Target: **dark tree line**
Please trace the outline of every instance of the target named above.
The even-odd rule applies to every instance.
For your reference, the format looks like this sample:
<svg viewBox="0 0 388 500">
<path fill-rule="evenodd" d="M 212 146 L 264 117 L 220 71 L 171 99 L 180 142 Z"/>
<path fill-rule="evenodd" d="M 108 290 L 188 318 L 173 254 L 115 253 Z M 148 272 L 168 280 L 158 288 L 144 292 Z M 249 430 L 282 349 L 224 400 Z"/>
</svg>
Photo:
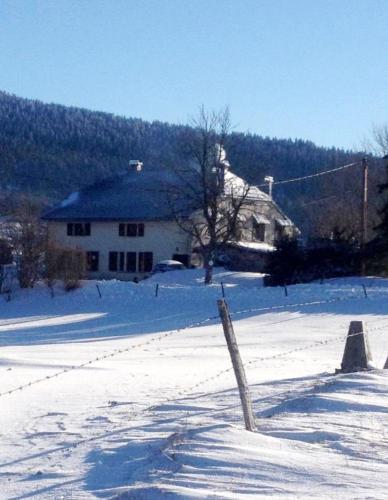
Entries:
<svg viewBox="0 0 388 500">
<path fill-rule="evenodd" d="M 54 203 L 69 193 L 104 177 L 121 173 L 126 169 L 129 159 L 140 159 L 146 165 L 168 168 L 181 162 L 179 143 L 189 127 L 158 122 L 147 122 L 137 118 L 126 118 L 105 113 L 52 104 L 46 104 L 0 92 L 0 213 L 12 211 L 19 195 L 30 194 L 41 199 L 47 204 Z M 278 180 L 305 175 L 354 161 L 361 154 L 334 148 L 317 147 L 310 141 L 262 137 L 258 135 L 232 132 L 225 139 L 225 147 L 234 172 L 254 184 L 261 184 L 265 175 L 272 175 Z M 327 211 L 345 197 L 343 205 L 339 207 L 342 213 L 351 212 L 359 194 L 358 180 L 351 171 L 336 175 L 336 182 L 321 179 L 274 188 L 275 199 L 302 229 L 322 228 L 322 221 L 317 225 L 315 214 Z M 377 185 L 381 180 L 381 173 L 376 171 L 370 185 Z M 327 227 L 322 230 L 330 233 L 331 227 L 330 217 L 326 217 Z"/>
</svg>

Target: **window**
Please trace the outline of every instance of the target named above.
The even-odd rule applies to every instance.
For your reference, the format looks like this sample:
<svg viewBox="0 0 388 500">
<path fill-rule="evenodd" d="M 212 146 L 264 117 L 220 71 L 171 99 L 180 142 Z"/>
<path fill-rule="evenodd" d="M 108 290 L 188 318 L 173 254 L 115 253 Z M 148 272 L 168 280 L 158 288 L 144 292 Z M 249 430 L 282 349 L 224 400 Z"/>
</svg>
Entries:
<svg viewBox="0 0 388 500">
<path fill-rule="evenodd" d="M 118 252 L 109 252 L 109 271 L 117 271 L 118 267 Z"/>
<path fill-rule="evenodd" d="M 118 228 L 119 236 L 136 237 L 143 237 L 144 235 L 144 224 L 142 223 L 130 223 L 126 224 L 124 223 L 120 223 Z"/>
<path fill-rule="evenodd" d="M 138 271 L 141 272 L 149 272 L 152 270 L 153 264 L 153 253 L 151 252 L 139 252 L 138 257 Z"/>
<path fill-rule="evenodd" d="M 257 223 L 255 222 L 253 227 L 254 239 L 258 241 L 263 242 L 265 241 L 265 231 L 266 225 L 262 223 Z"/>
<path fill-rule="evenodd" d="M 125 253 L 123 252 L 119 252 L 119 271 L 124 271 L 124 267 Z"/>
<path fill-rule="evenodd" d="M 109 253 L 109 270 L 116 272 L 136 272 L 136 264 L 137 256 L 136 252 L 119 252 L 113 251 Z M 151 267 L 152 269 L 152 262 Z"/>
<path fill-rule="evenodd" d="M 126 271 L 129 272 L 136 272 L 136 252 L 127 252 L 126 257 Z"/>
<path fill-rule="evenodd" d="M 280 222 L 276 221 L 275 224 L 275 231 L 276 239 L 279 240 L 284 237 L 286 233 L 285 229 L 286 229 L 284 225 L 278 223 Z"/>
<path fill-rule="evenodd" d="M 86 254 L 86 259 L 87 271 L 91 272 L 95 272 L 98 271 L 99 267 L 99 252 L 95 251 L 88 251 Z"/>
<path fill-rule="evenodd" d="M 91 232 L 91 224 L 89 223 L 68 223 L 67 226 L 67 235 L 70 236 L 90 236 Z"/>
<path fill-rule="evenodd" d="M 136 237 L 137 235 L 137 224 L 127 224 L 127 231 L 126 235 L 129 237 Z"/>
</svg>

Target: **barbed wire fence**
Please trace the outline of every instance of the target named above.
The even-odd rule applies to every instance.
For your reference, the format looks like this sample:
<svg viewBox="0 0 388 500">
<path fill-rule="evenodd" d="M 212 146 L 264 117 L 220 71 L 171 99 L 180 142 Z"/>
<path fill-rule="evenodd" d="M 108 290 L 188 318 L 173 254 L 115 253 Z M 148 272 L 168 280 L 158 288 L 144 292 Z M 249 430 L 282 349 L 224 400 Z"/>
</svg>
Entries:
<svg viewBox="0 0 388 500">
<path fill-rule="evenodd" d="M 217 314 L 190 324 L 152 337 L 142 342 L 136 343 L 121 349 L 116 349 L 108 353 L 100 355 L 79 364 L 70 366 L 52 374 L 25 383 L 6 391 L 0 392 L 0 397 L 6 396 L 30 387 L 50 380 L 73 371 L 87 367 L 93 364 L 134 350 L 146 347 L 154 343 L 177 334 L 194 328 L 203 326 L 213 321 L 218 320 L 219 316 Z M 339 297 L 323 300 L 318 300 L 262 307 L 245 309 L 236 311 L 230 313 L 232 317 L 247 314 L 268 312 L 291 308 L 315 306 L 326 304 L 331 304 L 337 302 L 342 302 L 348 300 L 360 299 L 360 296 L 352 295 L 351 296 Z M 8 324 L 5 326 L 14 326 L 14 324 Z M 35 321 L 41 321 L 40 319 Z"/>
<path fill-rule="evenodd" d="M 23 390 L 36 384 L 48 381 L 74 370 L 81 369 L 92 364 L 136 349 L 140 349 L 184 331 L 204 326 L 220 318 L 217 314 L 181 328 L 175 329 L 153 337 L 143 342 L 132 344 L 126 348 L 117 349 L 79 364 L 64 369 L 51 375 L 30 381 L 30 382 L 0 393 L 1 397 Z M 135 410 L 128 412 L 127 418 L 132 420 L 146 413 L 152 412 L 169 403 L 177 403 L 186 397 L 193 397 L 197 394 L 199 389 L 231 372 L 234 368 L 228 367 L 185 388 L 176 390 L 172 396 Z M 231 312 L 231 316 L 238 317 L 246 314 L 285 310 L 291 308 L 301 308 L 365 298 L 364 294 L 320 300 L 308 301 L 295 303 L 245 309 Z M 283 358 L 298 353 L 346 340 L 349 335 L 342 334 L 333 338 L 325 339 L 309 343 L 309 344 L 273 354 L 248 360 L 244 365 L 248 370 L 259 364 Z M 319 379 L 298 388 L 298 395 L 295 395 L 296 390 L 290 389 L 281 402 L 303 397 L 305 391 L 331 383 L 342 375 L 330 375 L 326 377 L 319 376 Z M 46 452 L 50 454 L 72 448 L 132 429 L 132 425 L 117 430 L 102 433 L 61 446 Z M 388 330 L 388 323 L 380 324 L 380 319 L 379 326 L 368 328 L 367 333 L 383 332 Z M 209 412 L 226 412 L 225 408 L 215 410 L 209 410 Z M 357 332 L 349 336 L 363 335 L 367 332 Z M 208 392 L 200 393 L 208 396 Z M 282 393 L 272 395 L 278 397 Z"/>
</svg>

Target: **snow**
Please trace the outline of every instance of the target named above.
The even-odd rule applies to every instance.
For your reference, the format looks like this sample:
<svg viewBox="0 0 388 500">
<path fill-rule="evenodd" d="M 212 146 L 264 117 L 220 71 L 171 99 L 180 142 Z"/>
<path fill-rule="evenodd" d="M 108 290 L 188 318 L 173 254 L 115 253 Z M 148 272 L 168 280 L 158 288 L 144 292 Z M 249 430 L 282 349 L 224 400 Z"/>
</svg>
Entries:
<svg viewBox="0 0 388 500">
<path fill-rule="evenodd" d="M 236 246 L 247 249 L 259 252 L 265 252 L 263 253 L 272 252 L 276 250 L 277 249 L 273 246 L 268 244 L 268 243 L 261 242 L 243 241 L 233 242 L 233 245 Z"/>
<path fill-rule="evenodd" d="M 386 499 L 388 483 L 388 370 L 382 370 L 388 351 L 388 280 L 373 278 L 350 278 L 288 287 L 287 298 L 282 288 L 263 288 L 261 274 L 233 273 L 217 268 L 213 285 L 203 286 L 203 270 L 187 270 L 162 273 L 138 284 L 118 281 L 85 282 L 83 287 L 67 294 L 57 286 L 53 299 L 45 286 L 15 292 L 10 303 L 0 296 L 0 475 L 0 498 L 75 499 L 104 498 L 156 498 L 167 495 L 173 498 L 346 498 Z M 231 312 L 235 331 L 250 386 L 258 430 L 255 434 L 245 431 L 234 376 L 217 313 L 217 301 L 221 296 L 221 281 Z M 362 320 L 367 327 L 375 369 L 359 373 L 334 375 L 341 362 L 349 321 Z M 159 284 L 159 294 L 155 298 L 155 285 Z M 366 286 L 368 297 L 364 296 L 362 284 Z"/>
<path fill-rule="evenodd" d="M 60 207 L 62 208 L 66 207 L 75 203 L 79 200 L 80 194 L 79 192 L 73 192 L 65 199 L 60 203 Z"/>
<path fill-rule="evenodd" d="M 225 180 L 224 178 L 225 193 L 226 195 L 243 196 L 247 195 L 247 199 L 264 200 L 268 201 L 272 199 L 266 194 L 262 191 L 256 186 L 247 184 L 243 179 L 234 174 L 229 170 L 225 170 Z"/>
</svg>

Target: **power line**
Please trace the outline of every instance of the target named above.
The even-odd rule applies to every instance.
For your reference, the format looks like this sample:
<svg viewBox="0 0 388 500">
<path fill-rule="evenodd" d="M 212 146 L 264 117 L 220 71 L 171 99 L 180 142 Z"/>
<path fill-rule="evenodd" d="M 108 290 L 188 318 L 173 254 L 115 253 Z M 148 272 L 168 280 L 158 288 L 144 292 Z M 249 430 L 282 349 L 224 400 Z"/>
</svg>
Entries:
<svg viewBox="0 0 388 500">
<path fill-rule="evenodd" d="M 328 170 L 300 177 L 294 178 L 278 181 L 276 181 L 272 183 L 274 185 L 278 185 L 291 183 L 313 178 L 325 175 L 346 169 L 355 166 L 361 165 L 361 161 L 360 161 L 345 165 Z M 266 183 L 262 184 L 261 184 L 257 187 L 266 187 L 269 185 Z"/>
</svg>

